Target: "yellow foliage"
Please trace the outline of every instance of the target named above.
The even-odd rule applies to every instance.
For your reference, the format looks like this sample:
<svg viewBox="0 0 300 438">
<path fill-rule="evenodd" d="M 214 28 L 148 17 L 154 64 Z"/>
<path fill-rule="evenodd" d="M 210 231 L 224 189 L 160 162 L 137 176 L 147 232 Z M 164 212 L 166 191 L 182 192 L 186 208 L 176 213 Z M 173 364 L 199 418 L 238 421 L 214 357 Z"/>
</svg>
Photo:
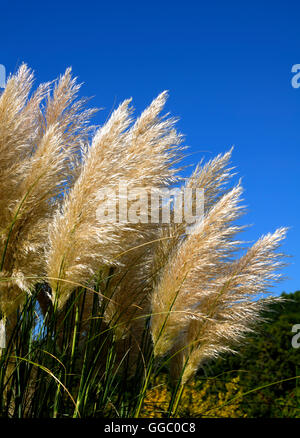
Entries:
<svg viewBox="0 0 300 438">
<path fill-rule="evenodd" d="M 220 392 L 212 391 L 212 381 L 208 379 L 203 385 L 194 380 L 190 383 L 185 385 L 180 401 L 177 417 L 207 417 L 232 418 L 245 417 L 246 415 L 239 406 L 242 391 L 239 385 L 239 377 L 235 377 L 229 382 L 225 384 L 226 392 Z M 144 407 L 141 416 L 147 418 L 161 418 L 167 415 L 169 404 L 171 400 L 171 392 L 167 385 L 167 376 L 160 376 L 155 379 L 154 386 L 147 391 L 144 401 Z"/>
</svg>

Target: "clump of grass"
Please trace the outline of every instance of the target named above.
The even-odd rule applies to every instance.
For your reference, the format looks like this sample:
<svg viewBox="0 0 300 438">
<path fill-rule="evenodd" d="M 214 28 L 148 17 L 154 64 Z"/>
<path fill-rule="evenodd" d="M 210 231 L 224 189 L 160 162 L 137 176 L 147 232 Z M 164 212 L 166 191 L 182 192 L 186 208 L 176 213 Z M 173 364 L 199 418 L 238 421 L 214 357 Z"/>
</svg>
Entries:
<svg viewBox="0 0 300 438">
<path fill-rule="evenodd" d="M 183 154 L 182 137 L 175 129 L 176 119 L 161 115 L 167 96 L 166 92 L 161 93 L 134 122 L 130 99 L 122 103 L 103 126 L 97 129 L 89 124 L 95 109 L 86 109 L 87 99 L 78 99 L 79 87 L 69 68 L 57 82 L 42 85 L 32 94 L 33 73 L 23 64 L 15 75 L 10 77 L 0 99 L 0 222 L 1 402 L 0 411 L 2 416 L 24 417 L 101 416 L 139 416 L 151 381 L 162 368 L 170 371 L 172 392 L 167 412 L 169 416 L 176 415 L 184 384 L 192 378 L 200 366 L 224 352 L 233 351 L 262 318 L 262 311 L 276 298 L 268 295 L 272 282 L 279 280 L 283 257 L 277 250 L 287 231 L 283 227 L 261 238 L 240 257 L 240 251 L 244 244 L 238 237 L 243 228 L 235 223 L 244 212 L 241 202 L 242 188 L 241 183 L 231 188 L 229 184 L 234 171 L 230 164 L 232 150 L 198 166 L 184 187 L 204 190 L 205 202 L 203 220 L 190 224 L 176 221 L 172 211 L 170 223 L 124 220 L 98 221 L 96 211 L 105 204 L 98 192 L 104 189 L 111 194 L 110 203 L 114 202 L 122 181 L 135 190 L 137 198 L 181 182 L 179 163 Z"/>
</svg>

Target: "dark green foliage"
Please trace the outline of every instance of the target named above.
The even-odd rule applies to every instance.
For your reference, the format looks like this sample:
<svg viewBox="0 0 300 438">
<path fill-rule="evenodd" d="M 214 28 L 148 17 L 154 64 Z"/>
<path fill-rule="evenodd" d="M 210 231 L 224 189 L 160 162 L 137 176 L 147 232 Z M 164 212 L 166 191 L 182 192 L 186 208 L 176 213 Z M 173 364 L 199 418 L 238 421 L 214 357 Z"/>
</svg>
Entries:
<svg viewBox="0 0 300 438">
<path fill-rule="evenodd" d="M 206 367 L 203 373 L 199 373 L 199 379 L 215 377 L 212 381 L 211 391 L 225 391 L 225 383 L 238 374 L 243 392 L 254 391 L 244 396 L 240 403 L 244 413 L 250 417 L 300 417 L 300 378 L 295 380 L 295 376 L 300 376 L 300 349 L 293 348 L 291 342 L 294 335 L 291 328 L 296 324 L 300 324 L 300 290 L 292 294 L 283 293 L 282 297 L 287 300 L 283 303 L 275 303 L 267 315 L 269 321 L 261 325 L 256 334 L 249 336 L 247 341 L 239 350 L 239 355 L 229 355 L 218 360 L 213 364 Z M 265 388 L 257 389 L 268 384 L 273 384 Z"/>
</svg>

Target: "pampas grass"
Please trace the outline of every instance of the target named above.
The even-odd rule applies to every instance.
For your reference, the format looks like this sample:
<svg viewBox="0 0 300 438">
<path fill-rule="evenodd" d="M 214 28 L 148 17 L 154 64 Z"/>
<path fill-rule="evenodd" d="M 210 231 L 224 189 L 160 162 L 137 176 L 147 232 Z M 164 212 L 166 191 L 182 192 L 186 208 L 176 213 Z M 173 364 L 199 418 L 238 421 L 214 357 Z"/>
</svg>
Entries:
<svg viewBox="0 0 300 438">
<path fill-rule="evenodd" d="M 161 93 L 135 121 L 130 99 L 120 104 L 103 126 L 96 128 L 89 123 L 95 109 L 86 109 L 87 99 L 78 99 L 79 87 L 69 68 L 56 82 L 43 84 L 32 94 L 33 72 L 24 64 L 17 73 L 9 78 L 0 100 L 0 284 L 1 338 L 3 369 L 1 381 L 6 394 L 1 405 L 7 415 L 31 416 L 46 415 L 47 403 L 38 411 L 39 390 L 36 383 L 42 369 L 51 379 L 47 391 L 55 398 L 48 415 L 59 416 L 64 409 L 74 415 L 139 415 L 152 373 L 166 364 L 176 389 L 169 408 L 169 415 L 176 415 L 182 386 L 208 361 L 225 352 L 235 352 L 237 347 L 262 319 L 262 313 L 276 297 L 268 296 L 272 283 L 280 279 L 279 272 L 283 266 L 283 255 L 277 251 L 286 234 L 284 227 L 261 238 L 246 251 L 239 236 L 244 229 L 236 223 L 244 212 L 241 200 L 243 190 L 240 182 L 231 188 L 230 181 L 234 174 L 230 162 L 232 150 L 198 166 L 182 187 L 204 190 L 204 216 L 191 225 L 184 221 L 177 223 L 171 210 L 171 223 L 153 223 L 148 212 L 144 221 L 129 222 L 120 209 L 113 221 L 100 221 L 97 212 L 109 204 L 98 193 L 110 193 L 109 202 L 113 205 L 122 195 L 120 182 L 135 190 L 136 199 L 128 200 L 129 209 L 138 198 L 183 183 L 178 166 L 183 155 L 182 136 L 176 129 L 176 119 L 162 113 L 167 97 L 167 92 Z M 22 403 L 14 401 L 16 384 L 20 388 L 20 371 L 24 367 L 26 392 Z M 40 308 L 39 321 L 40 334 L 36 339 L 34 331 L 37 300 Z M 88 403 L 89 397 L 97 397 L 93 409 Z M 132 396 L 126 399 L 116 389 Z M 134 378 L 135 383 L 129 392 L 128 385 Z M 36 352 L 42 348 L 48 358 Z M 161 214 L 161 206 L 157 206 L 156 216 Z M 27 340 L 21 348 L 20 338 Z"/>
</svg>

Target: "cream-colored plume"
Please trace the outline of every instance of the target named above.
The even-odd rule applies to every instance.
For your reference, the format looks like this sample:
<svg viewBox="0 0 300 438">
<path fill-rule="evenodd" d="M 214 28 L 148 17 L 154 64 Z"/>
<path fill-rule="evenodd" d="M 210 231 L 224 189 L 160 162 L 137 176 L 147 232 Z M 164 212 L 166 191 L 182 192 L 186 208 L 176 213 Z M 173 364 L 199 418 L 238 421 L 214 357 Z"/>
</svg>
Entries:
<svg viewBox="0 0 300 438">
<path fill-rule="evenodd" d="M 157 237 L 157 225 L 147 224 L 134 224 L 119 220 L 102 223 L 97 216 L 97 212 L 104 200 L 99 198 L 99 192 L 103 190 L 110 193 L 110 202 L 114 203 L 119 192 L 120 182 L 124 182 L 128 190 L 132 189 L 148 191 L 156 187 L 164 187 L 175 181 L 174 163 L 179 159 L 181 137 L 176 132 L 173 127 L 175 120 L 159 117 L 167 96 L 165 92 L 156 98 L 130 128 L 132 110 L 129 106 L 129 99 L 123 103 L 115 110 L 106 124 L 99 129 L 85 155 L 81 173 L 73 188 L 66 196 L 62 210 L 57 214 L 50 230 L 51 245 L 47 261 L 49 278 L 58 280 L 51 280 L 54 301 L 59 296 L 59 308 L 63 305 L 76 284 L 87 285 L 101 269 L 107 272 L 107 266 L 116 266 L 111 286 L 114 290 L 114 297 L 108 304 L 106 315 L 108 320 L 118 313 L 122 313 L 130 301 L 133 306 L 139 300 L 130 284 L 123 280 L 121 287 L 115 285 L 124 274 L 121 265 L 127 269 L 137 255 L 135 249 Z M 133 270 L 136 280 L 141 276 L 139 267 L 135 265 Z M 143 269 L 147 270 L 146 265 L 150 263 L 145 260 Z"/>
<path fill-rule="evenodd" d="M 29 95 L 33 82 L 33 73 L 23 64 L 17 73 L 9 78 L 5 89 L 0 98 L 0 189 L 1 193 L 0 206 L 0 280 L 0 301 L 1 311 L 6 315 L 12 312 L 34 285 L 46 274 L 45 265 L 45 252 L 48 242 L 48 228 L 53 216 L 56 206 L 62 198 L 62 194 L 73 182 L 75 173 L 73 169 L 76 155 L 82 142 L 86 142 L 86 138 L 90 129 L 86 124 L 93 112 L 92 110 L 82 110 L 84 101 L 75 101 L 79 87 L 71 76 L 70 69 L 61 77 L 51 96 L 51 84 L 41 85 L 30 99 Z M 45 109 L 41 105 L 45 102 Z"/>
<path fill-rule="evenodd" d="M 280 277 L 273 273 L 282 266 L 279 261 L 282 255 L 275 252 L 281 240 L 285 237 L 286 229 L 279 229 L 273 234 L 259 240 L 241 259 L 233 260 L 242 243 L 235 236 L 243 229 L 234 223 L 244 211 L 239 202 L 243 190 L 240 184 L 228 191 L 223 187 L 230 175 L 230 169 L 226 168 L 231 152 L 210 161 L 203 169 L 199 168 L 188 183 L 204 188 L 205 207 L 203 220 L 193 230 L 190 234 L 184 234 L 184 228 L 174 225 L 170 227 L 169 235 L 174 234 L 176 245 L 168 244 L 158 249 L 159 259 L 163 261 L 160 275 L 154 287 L 152 298 L 152 318 L 151 325 L 155 354 L 159 356 L 170 353 L 173 357 L 171 366 L 177 379 L 183 370 L 182 383 L 187 381 L 205 361 L 233 348 L 260 317 L 261 309 L 267 306 L 268 300 L 256 300 L 267 293 L 270 280 L 276 281 Z"/>
</svg>

